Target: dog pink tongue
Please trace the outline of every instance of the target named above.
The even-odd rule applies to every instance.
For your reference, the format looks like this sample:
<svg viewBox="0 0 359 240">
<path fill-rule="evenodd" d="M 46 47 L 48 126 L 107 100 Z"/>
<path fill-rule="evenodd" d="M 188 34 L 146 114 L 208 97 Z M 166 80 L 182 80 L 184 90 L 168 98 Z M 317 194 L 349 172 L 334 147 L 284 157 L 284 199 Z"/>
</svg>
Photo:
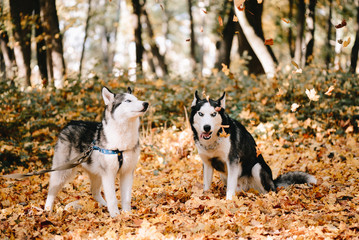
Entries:
<svg viewBox="0 0 359 240">
<path fill-rule="evenodd" d="M 209 138 L 210 134 L 211 133 L 207 133 L 203 132 L 202 134 L 201 132 L 201 138 Z"/>
</svg>

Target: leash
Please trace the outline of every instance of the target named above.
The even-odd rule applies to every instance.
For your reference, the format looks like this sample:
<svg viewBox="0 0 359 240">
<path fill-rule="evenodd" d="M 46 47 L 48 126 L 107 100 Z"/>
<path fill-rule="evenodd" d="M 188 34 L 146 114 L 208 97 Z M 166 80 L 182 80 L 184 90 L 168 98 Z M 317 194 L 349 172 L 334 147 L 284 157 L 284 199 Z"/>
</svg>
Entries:
<svg viewBox="0 0 359 240">
<path fill-rule="evenodd" d="M 21 179 L 32 176 L 37 175 L 41 175 L 49 172 L 60 171 L 70 169 L 75 167 L 82 163 L 86 162 L 89 156 L 90 156 L 94 149 L 92 145 L 87 149 L 87 150 L 80 154 L 76 157 L 67 163 L 58 167 L 51 169 L 45 169 L 40 171 L 36 171 L 28 173 L 22 174 L 16 174 L 0 175 L 0 177 L 7 178 Z"/>
</svg>

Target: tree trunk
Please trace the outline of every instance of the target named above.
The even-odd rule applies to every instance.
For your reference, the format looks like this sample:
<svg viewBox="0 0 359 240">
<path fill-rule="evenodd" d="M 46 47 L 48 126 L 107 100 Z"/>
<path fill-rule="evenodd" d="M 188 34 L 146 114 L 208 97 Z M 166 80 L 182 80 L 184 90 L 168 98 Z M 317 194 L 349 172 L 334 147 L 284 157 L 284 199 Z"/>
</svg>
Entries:
<svg viewBox="0 0 359 240">
<path fill-rule="evenodd" d="M 240 11 L 237 7 L 241 6 L 235 6 L 236 2 L 234 0 L 234 5 L 235 13 L 239 21 L 241 29 L 240 34 L 243 30 L 243 36 L 242 42 L 245 42 L 244 37 L 253 51 L 253 58 L 255 55 L 258 59 L 264 71 L 268 78 L 271 78 L 275 76 L 275 68 L 276 58 L 271 50 L 270 46 L 264 44 L 264 36 L 262 26 L 261 17 L 263 4 L 258 4 L 257 0 L 249 0 L 245 2 L 245 11 Z M 249 67 L 249 72 L 251 72 L 251 64 L 247 66 Z"/>
<path fill-rule="evenodd" d="M 192 11 L 192 0 L 188 0 L 188 12 L 190 19 L 190 55 L 192 60 L 195 65 L 199 62 L 199 60 L 196 56 L 196 50 L 195 45 L 196 47 L 196 41 L 194 29 L 194 21 Z"/>
<path fill-rule="evenodd" d="M 46 87 L 48 86 L 48 80 L 47 63 L 47 59 L 46 42 L 44 36 L 44 32 L 41 21 L 40 12 L 40 5 L 39 0 L 35 0 L 34 2 L 34 6 L 35 30 L 36 48 L 37 60 L 40 74 L 42 81 L 43 86 Z"/>
<path fill-rule="evenodd" d="M 229 67 L 230 65 L 230 55 L 232 47 L 233 41 L 234 36 L 236 31 L 239 31 L 239 26 L 238 22 L 234 22 L 233 19 L 234 15 L 234 11 L 233 4 L 230 4 L 230 11 L 228 15 L 228 19 L 226 24 L 221 35 L 223 37 L 216 43 L 217 53 L 217 57 L 215 65 L 215 68 L 220 69 L 222 68 L 222 64 L 224 64 Z M 227 1 L 224 6 L 225 10 L 227 7 Z M 222 12 L 226 13 L 226 10 Z"/>
<path fill-rule="evenodd" d="M 305 4 L 304 0 L 299 0 L 298 4 L 297 13 L 297 19 L 296 17 L 297 23 L 297 31 L 295 47 L 294 61 L 301 67 L 304 65 L 302 65 L 303 53 L 302 49 L 303 47 L 303 41 L 305 17 Z"/>
<path fill-rule="evenodd" d="M 304 61 L 306 66 L 310 64 L 312 62 L 313 58 L 314 39 L 315 25 L 315 8 L 317 0 L 310 0 L 309 3 L 307 10 L 306 17 L 306 31 L 305 38 L 306 50 L 305 57 Z"/>
<path fill-rule="evenodd" d="M 358 58 L 359 50 L 359 0 L 356 0 L 355 2 L 357 7 L 357 11 L 356 26 L 355 25 L 356 31 L 356 35 L 354 44 L 352 48 L 351 55 L 351 59 L 350 72 L 355 74 L 356 72 Z"/>
<path fill-rule="evenodd" d="M 0 31 L 0 52 L 1 52 L 4 63 L 4 77 L 7 79 L 11 79 L 12 81 L 15 75 L 14 74 L 13 68 L 14 66 L 14 54 L 13 50 L 9 47 L 9 40 L 7 32 L 5 30 L 1 30 L 3 31 Z"/>
<path fill-rule="evenodd" d="M 135 33 L 136 53 L 136 64 L 138 69 L 142 74 L 142 61 L 144 49 L 142 39 L 142 28 L 141 23 L 142 7 L 139 0 L 132 0 L 133 10 L 135 15 L 136 15 L 135 29 Z"/>
<path fill-rule="evenodd" d="M 116 51 L 116 43 L 117 39 L 119 22 L 120 18 L 120 12 L 121 0 L 111 2 L 107 0 L 99 0 L 97 6 L 95 5 L 97 13 L 104 15 L 104 13 L 107 17 L 105 21 L 99 27 L 101 34 L 101 43 L 103 64 L 107 74 L 113 73 L 114 62 L 114 58 Z"/>
<path fill-rule="evenodd" d="M 293 60 L 295 53 L 295 45 L 293 41 L 293 36 L 292 27 L 289 27 L 288 32 L 288 39 L 290 55 Z M 291 21 L 292 21 L 293 17 L 293 0 L 289 0 L 289 14 L 288 16 Z"/>
<path fill-rule="evenodd" d="M 31 80 L 30 82 L 31 72 L 30 64 L 31 58 L 31 20 L 33 8 L 33 0 L 10 0 L 10 12 L 13 25 L 13 33 L 15 41 L 14 50 L 15 55 L 16 63 L 18 67 L 18 76 L 21 81 L 25 81 L 23 83 L 25 87 L 31 86 Z"/>
<path fill-rule="evenodd" d="M 59 24 L 56 7 L 55 0 L 40 0 L 40 14 L 44 31 L 46 35 L 45 37 L 46 41 L 47 59 L 48 72 L 50 83 L 54 85 L 57 88 L 62 88 L 64 83 L 65 73 L 65 64 L 63 54 L 62 36 L 59 29 Z M 51 76 L 53 76 L 53 81 L 51 81 Z"/>
<path fill-rule="evenodd" d="M 328 27 L 327 37 L 326 48 L 326 65 L 327 69 L 329 69 L 332 57 L 331 56 L 331 46 L 330 42 L 331 38 L 332 26 L 331 19 L 332 21 L 332 1 L 334 0 L 329 0 L 329 14 L 327 23 Z"/>
<path fill-rule="evenodd" d="M 88 32 L 89 24 L 91 17 L 91 4 L 92 0 L 88 0 L 88 9 L 86 21 L 85 26 L 85 34 L 82 46 L 82 49 L 81 54 L 79 67 L 78 78 L 79 82 L 81 80 L 82 72 L 83 62 L 85 51 L 85 47 L 86 41 L 88 37 Z"/>
<path fill-rule="evenodd" d="M 158 65 L 160 68 L 162 73 L 156 75 L 163 76 L 167 74 L 168 74 L 168 68 L 165 62 L 165 59 L 163 55 L 161 55 L 158 47 L 156 43 L 154 34 L 150 20 L 146 10 L 144 8 L 143 13 L 143 14 L 146 20 L 146 22 L 149 38 L 151 49 L 152 55 L 157 59 Z"/>
</svg>

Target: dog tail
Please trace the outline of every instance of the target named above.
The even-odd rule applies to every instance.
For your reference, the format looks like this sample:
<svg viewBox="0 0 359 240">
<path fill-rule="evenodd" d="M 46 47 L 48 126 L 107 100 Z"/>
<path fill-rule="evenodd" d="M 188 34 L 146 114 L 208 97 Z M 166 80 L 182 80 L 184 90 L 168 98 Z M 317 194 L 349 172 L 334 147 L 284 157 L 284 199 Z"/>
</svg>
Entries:
<svg viewBox="0 0 359 240">
<path fill-rule="evenodd" d="M 292 171 L 294 172 L 289 172 L 279 176 L 279 177 L 274 180 L 274 185 L 275 183 L 276 188 L 281 187 L 286 187 L 293 184 L 305 184 L 303 183 L 312 184 L 316 184 L 317 182 L 316 178 L 314 176 L 304 172 L 298 171 Z"/>
</svg>

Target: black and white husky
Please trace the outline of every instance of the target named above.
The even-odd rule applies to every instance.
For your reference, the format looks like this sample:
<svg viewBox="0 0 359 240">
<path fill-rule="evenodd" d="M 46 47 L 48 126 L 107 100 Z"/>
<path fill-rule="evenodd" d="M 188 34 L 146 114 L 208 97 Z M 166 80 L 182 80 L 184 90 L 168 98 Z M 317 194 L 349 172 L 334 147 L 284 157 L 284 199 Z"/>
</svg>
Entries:
<svg viewBox="0 0 359 240">
<path fill-rule="evenodd" d="M 271 190 L 275 192 L 277 187 L 284 187 L 292 184 L 311 183 L 316 184 L 316 180 L 314 176 L 306 173 L 297 171 L 284 174 L 273 180 L 271 170 L 264 160 L 261 154 L 257 151 L 257 147 L 253 138 L 243 125 L 234 119 L 230 118 L 225 112 L 225 93 L 217 100 L 209 99 L 200 99 L 196 90 L 191 108 L 190 121 L 196 147 L 203 162 L 204 186 L 204 192 L 209 189 L 212 181 L 213 169 L 220 171 L 221 178 L 227 186 L 226 195 L 226 199 L 231 200 L 236 191 L 245 190 L 252 188 L 261 193 L 265 193 Z"/>
<path fill-rule="evenodd" d="M 122 209 L 125 211 L 131 211 L 131 196 L 133 181 L 133 174 L 140 154 L 139 135 L 140 118 L 146 111 L 149 104 L 139 100 L 133 95 L 129 87 L 127 93 L 114 94 L 108 89 L 105 86 L 102 90 L 102 96 L 106 106 L 103 115 L 102 122 L 72 121 L 60 132 L 56 146 L 53 161 L 53 168 L 63 165 L 83 152 L 93 145 L 96 147 L 87 161 L 81 164 L 84 169 L 89 175 L 91 182 L 91 191 L 94 198 L 102 205 L 107 206 L 110 216 L 114 217 L 119 214 L 119 210 L 116 196 L 115 179 L 118 171 L 120 175 L 120 185 Z M 75 174 L 75 169 L 51 172 L 48 195 L 45 206 L 45 210 L 52 211 L 55 198 L 57 194 L 62 188 L 65 183 Z M 103 188 L 106 201 L 103 198 L 101 194 L 101 185 Z"/>
</svg>

